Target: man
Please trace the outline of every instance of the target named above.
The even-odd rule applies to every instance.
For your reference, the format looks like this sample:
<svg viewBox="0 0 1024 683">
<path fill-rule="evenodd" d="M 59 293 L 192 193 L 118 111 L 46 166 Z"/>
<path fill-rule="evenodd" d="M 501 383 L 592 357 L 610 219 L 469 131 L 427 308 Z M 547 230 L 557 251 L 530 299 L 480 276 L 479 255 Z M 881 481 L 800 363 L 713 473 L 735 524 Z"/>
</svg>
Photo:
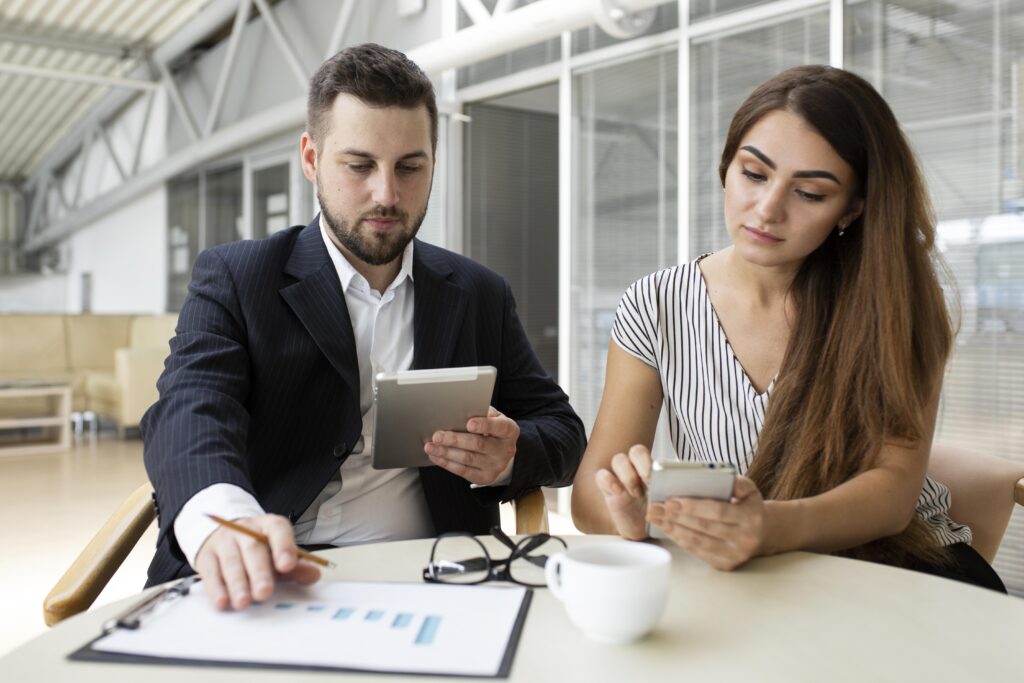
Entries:
<svg viewBox="0 0 1024 683">
<path fill-rule="evenodd" d="M 146 468 L 155 488 L 160 527 L 157 552 L 149 571 L 150 585 L 198 570 L 215 605 L 242 608 L 271 594 L 277 576 L 308 584 L 320 576 L 315 566 L 296 560 L 297 545 L 335 545 L 430 536 L 454 529 L 484 534 L 498 519 L 497 504 L 538 485 L 561 486 L 570 483 L 585 447 L 584 429 L 561 390 L 542 369 L 524 334 L 506 281 L 468 259 L 413 239 L 424 217 L 431 187 L 437 138 L 437 113 L 432 86 L 420 69 L 400 53 L 373 44 L 346 49 L 324 63 L 310 83 L 307 128 L 299 143 L 304 174 L 315 185 L 322 213 L 307 226 L 297 226 L 263 240 L 228 244 L 199 255 L 166 366 L 158 384 L 160 398 L 142 420 Z M 492 365 L 499 369 L 491 410 L 467 423 L 467 433 L 439 432 L 423 449 L 435 467 L 378 471 L 371 468 L 372 376 L 384 370 Z M 211 522 L 208 513 L 235 520 L 270 537 L 270 547 Z"/>
</svg>

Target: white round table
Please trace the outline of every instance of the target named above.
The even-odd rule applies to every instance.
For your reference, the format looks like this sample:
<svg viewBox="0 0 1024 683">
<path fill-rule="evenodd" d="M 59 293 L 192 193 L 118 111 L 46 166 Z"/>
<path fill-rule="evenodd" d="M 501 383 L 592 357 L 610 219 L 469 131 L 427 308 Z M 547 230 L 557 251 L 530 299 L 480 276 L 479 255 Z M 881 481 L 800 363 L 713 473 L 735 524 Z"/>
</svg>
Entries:
<svg viewBox="0 0 1024 683">
<path fill-rule="evenodd" d="M 666 613 L 653 633 L 633 644 L 617 646 L 588 641 L 570 622 L 561 604 L 545 589 L 536 589 L 512 668 L 510 679 L 520 681 L 742 681 L 1024 681 L 1024 666 L 1018 652 L 1024 641 L 1024 600 L 943 579 L 869 563 L 807 553 L 792 553 L 755 560 L 736 572 L 719 572 L 673 547 L 672 586 Z M 335 680 L 381 682 L 381 674 L 214 668 L 72 662 L 65 657 L 97 636 L 104 621 L 139 598 L 133 598 L 73 617 L 0 659 L 0 681 L 140 682 L 292 680 L 332 676 Z M 421 540 L 342 548 L 319 553 L 337 562 L 338 568 L 326 571 L 323 579 L 419 582 L 433 540 Z M 569 546 L 594 542 L 604 537 L 566 536 Z M 494 539 L 484 539 L 497 558 L 506 552 Z"/>
</svg>

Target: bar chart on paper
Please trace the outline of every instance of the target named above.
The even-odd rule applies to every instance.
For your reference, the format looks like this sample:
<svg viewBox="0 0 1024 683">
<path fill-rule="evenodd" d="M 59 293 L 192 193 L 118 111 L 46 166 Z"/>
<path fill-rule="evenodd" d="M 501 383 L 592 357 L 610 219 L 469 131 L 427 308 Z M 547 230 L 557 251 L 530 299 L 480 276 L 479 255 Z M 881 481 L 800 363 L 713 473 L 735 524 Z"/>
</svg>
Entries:
<svg viewBox="0 0 1024 683">
<path fill-rule="evenodd" d="M 331 605 L 323 603 L 304 604 L 291 601 L 258 603 L 252 608 L 256 611 L 270 609 L 281 611 L 294 610 L 294 614 L 301 615 L 306 619 L 321 617 L 331 622 L 326 628 L 348 627 L 351 631 L 363 631 L 361 638 L 375 637 L 381 639 L 411 641 L 414 646 L 429 646 L 433 645 L 443 620 L 442 616 L 433 614 L 424 615 L 398 609 L 384 609 Z"/>
<path fill-rule="evenodd" d="M 90 645 L 93 652 L 149 657 L 159 661 L 172 660 L 313 667 L 386 672 L 494 676 L 507 669 L 528 603 L 528 591 L 521 587 L 475 587 L 429 584 L 323 582 L 307 587 L 280 585 L 273 597 L 239 612 L 219 612 L 210 605 L 199 582 L 188 596 L 157 612 L 136 631 L 118 630 Z"/>
</svg>

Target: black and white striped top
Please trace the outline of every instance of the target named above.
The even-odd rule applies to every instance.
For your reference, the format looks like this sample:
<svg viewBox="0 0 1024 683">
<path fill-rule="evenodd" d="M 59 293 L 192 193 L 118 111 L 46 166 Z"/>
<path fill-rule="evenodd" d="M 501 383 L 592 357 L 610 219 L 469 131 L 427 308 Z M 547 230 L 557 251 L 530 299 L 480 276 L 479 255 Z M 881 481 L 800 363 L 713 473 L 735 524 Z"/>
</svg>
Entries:
<svg viewBox="0 0 1024 683">
<path fill-rule="evenodd" d="M 686 265 L 658 271 L 635 282 L 625 292 L 616 312 L 611 336 L 621 348 L 658 371 L 662 385 L 671 441 L 680 460 L 703 462 L 728 462 L 741 473 L 746 472 L 754 455 L 774 382 L 761 394 L 755 389 L 732 350 L 711 303 L 698 263 L 699 259 Z M 927 478 L 917 505 L 917 515 L 926 521 L 943 544 L 971 541 L 971 531 L 948 518 L 950 499 L 948 488 Z"/>
</svg>

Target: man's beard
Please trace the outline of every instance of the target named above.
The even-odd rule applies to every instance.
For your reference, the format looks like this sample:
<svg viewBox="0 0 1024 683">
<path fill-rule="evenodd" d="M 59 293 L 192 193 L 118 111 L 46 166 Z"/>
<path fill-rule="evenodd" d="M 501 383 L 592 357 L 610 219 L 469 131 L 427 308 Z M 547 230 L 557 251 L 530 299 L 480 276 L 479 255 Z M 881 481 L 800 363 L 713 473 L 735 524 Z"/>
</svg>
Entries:
<svg viewBox="0 0 1024 683">
<path fill-rule="evenodd" d="M 345 220 L 332 214 L 323 199 L 318 177 L 316 189 L 321 211 L 326 227 L 342 246 L 354 256 L 367 264 L 377 266 L 390 263 L 402 254 L 409 243 L 416 235 L 425 217 L 427 208 L 410 224 L 408 214 L 393 207 L 379 207 L 360 216 L 354 226 L 349 225 Z M 358 229 L 365 219 L 384 218 L 400 221 L 402 227 L 399 231 L 385 233 L 361 232 Z"/>
</svg>

